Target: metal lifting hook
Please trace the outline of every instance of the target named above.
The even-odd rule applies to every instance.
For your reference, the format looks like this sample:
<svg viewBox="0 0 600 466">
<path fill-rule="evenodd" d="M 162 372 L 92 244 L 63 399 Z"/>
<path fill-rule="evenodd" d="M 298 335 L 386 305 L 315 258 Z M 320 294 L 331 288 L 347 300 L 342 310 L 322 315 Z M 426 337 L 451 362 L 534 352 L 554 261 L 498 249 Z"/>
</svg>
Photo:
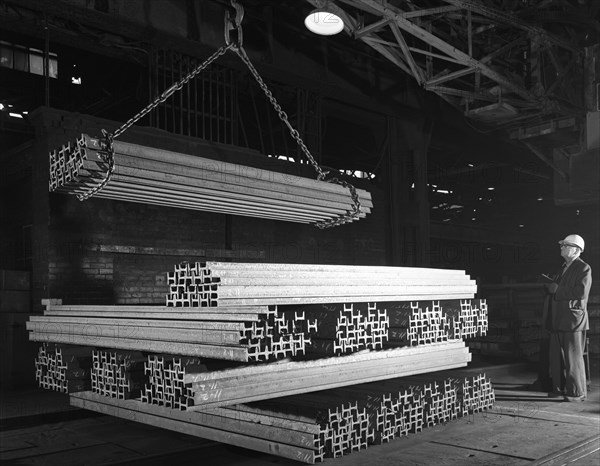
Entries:
<svg viewBox="0 0 600 466">
<path fill-rule="evenodd" d="M 237 0 L 231 0 L 231 4 L 235 11 L 235 16 L 233 19 L 229 10 L 226 10 L 225 15 L 225 42 L 228 47 L 232 42 L 230 35 L 230 32 L 234 30 L 237 35 L 237 40 L 233 42 L 232 46 L 234 49 L 242 47 L 243 41 L 243 37 L 241 24 L 243 19 L 244 14 L 244 10 L 242 6 L 235 1 Z"/>
</svg>

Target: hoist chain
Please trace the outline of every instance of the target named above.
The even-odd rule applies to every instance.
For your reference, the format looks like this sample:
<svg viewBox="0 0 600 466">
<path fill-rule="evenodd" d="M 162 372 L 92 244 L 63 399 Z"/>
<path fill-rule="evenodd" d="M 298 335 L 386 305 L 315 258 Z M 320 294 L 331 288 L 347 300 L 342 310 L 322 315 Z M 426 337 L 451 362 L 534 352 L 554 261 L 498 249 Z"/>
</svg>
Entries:
<svg viewBox="0 0 600 466">
<path fill-rule="evenodd" d="M 145 108 L 115 131 L 112 138 L 116 138 L 140 119 L 147 115 L 149 113 L 156 107 L 163 102 L 177 91 L 181 90 L 187 83 L 202 71 L 215 60 L 226 53 L 227 50 L 233 47 L 231 43 L 220 48 L 207 59 L 179 81 L 166 90 Z"/>
<path fill-rule="evenodd" d="M 83 201 L 94 195 L 102 189 L 111 179 L 115 169 L 113 142 L 113 135 L 102 128 L 101 130 L 105 140 L 102 144 L 102 150 L 97 152 L 108 165 L 108 168 L 103 180 L 98 184 L 82 194 L 76 194 L 78 200 Z"/>
<path fill-rule="evenodd" d="M 102 150 L 98 153 L 109 166 L 104 178 L 100 183 L 86 192 L 77 195 L 77 198 L 81 201 L 85 200 L 99 192 L 111 179 L 115 169 L 113 141 L 138 121 L 143 118 L 177 91 L 181 90 L 187 83 L 228 50 L 234 46 L 234 44 L 228 44 L 221 47 L 206 60 L 194 69 L 183 78 L 167 89 L 153 101 L 131 118 L 113 133 L 102 130 L 104 140 L 101 144 Z"/>
<path fill-rule="evenodd" d="M 358 194 L 355 187 L 351 184 L 343 180 L 338 180 L 337 178 L 333 178 L 325 181 L 338 184 L 339 184 L 346 188 L 350 191 L 352 202 L 353 202 L 352 211 L 348 211 L 345 215 L 341 215 L 334 219 L 330 219 L 315 223 L 315 226 L 321 229 L 332 227 L 344 224 L 357 218 L 361 211 L 361 205 Z"/>
<path fill-rule="evenodd" d="M 296 141 L 318 174 L 317 180 L 323 180 L 328 172 L 323 171 L 314 158 L 301 138 L 298 131 L 292 126 L 285 111 L 283 111 L 281 107 L 265 83 L 260 75 L 251 62 L 244 49 L 242 48 L 235 48 L 233 49 L 246 65 L 261 88 L 266 96 L 273 106 L 282 122 L 288 127 L 291 135 Z"/>
<path fill-rule="evenodd" d="M 84 200 L 92 196 L 102 189 L 110 181 L 115 169 L 113 140 L 119 136 L 176 92 L 180 90 L 192 79 L 214 61 L 229 50 L 233 50 L 246 65 L 277 113 L 281 121 L 288 127 L 290 134 L 312 165 L 317 173 L 317 180 L 338 184 L 350 190 L 353 205 L 351 210 L 336 218 L 315 223 L 321 229 L 340 225 L 351 221 L 359 216 L 361 204 L 355 187 L 349 183 L 335 178 L 324 180 L 329 172 L 322 169 L 316 161 L 303 141 L 299 133 L 291 124 L 286 113 L 281 107 L 248 57 L 242 45 L 243 39 L 241 23 L 244 14 L 243 9 L 235 0 L 230 1 L 236 12 L 234 19 L 227 10 L 225 17 L 225 39 L 226 45 L 221 47 L 206 60 L 183 78 L 166 90 L 152 102 L 125 123 L 112 134 L 102 130 L 105 141 L 101 143 L 102 149 L 99 154 L 108 165 L 108 169 L 103 180 L 96 186 L 77 196 L 79 200 Z M 236 40 L 232 41 L 230 35 L 231 30 L 235 32 Z"/>
<path fill-rule="evenodd" d="M 233 49 L 248 68 L 277 113 L 280 119 L 288 128 L 290 133 L 310 162 L 318 174 L 317 179 L 320 181 L 324 181 L 341 185 L 349 189 L 353 203 L 352 210 L 334 219 L 316 223 L 319 228 L 325 228 L 340 225 L 348 222 L 358 217 L 361 205 L 355 187 L 347 182 L 333 178 L 329 180 L 324 180 L 329 172 L 324 172 L 312 155 L 302 139 L 299 133 L 291 124 L 286 113 L 281 107 L 256 69 L 251 62 L 243 47 L 234 47 Z"/>
</svg>

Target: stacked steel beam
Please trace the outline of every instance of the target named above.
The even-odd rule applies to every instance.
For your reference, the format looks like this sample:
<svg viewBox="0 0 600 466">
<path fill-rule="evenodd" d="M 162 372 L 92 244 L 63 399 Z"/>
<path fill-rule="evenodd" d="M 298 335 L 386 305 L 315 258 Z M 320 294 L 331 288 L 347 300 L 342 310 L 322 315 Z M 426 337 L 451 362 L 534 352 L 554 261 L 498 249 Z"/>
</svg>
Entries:
<svg viewBox="0 0 600 466">
<path fill-rule="evenodd" d="M 491 383 L 489 379 L 485 377 L 485 374 L 480 374 L 471 378 L 465 378 L 460 385 L 460 389 L 457 394 L 460 401 L 459 405 L 463 408 L 463 416 L 483 411 L 489 408 L 495 401 L 495 394 Z"/>
<path fill-rule="evenodd" d="M 93 305 L 67 305 L 48 303 L 43 316 L 31 316 L 25 327 L 30 331 L 30 340 L 93 346 L 114 349 L 173 354 L 248 362 L 273 360 L 304 355 L 306 348 L 317 329 L 316 319 L 307 318 L 303 312 L 292 309 L 278 311 L 277 306 L 250 306 L 216 311 L 208 309 L 185 309 L 160 306 L 115 306 Z"/>
<path fill-rule="evenodd" d="M 390 321 L 389 338 L 389 346 L 410 346 L 451 340 L 472 338 L 486 335 L 488 328 L 488 317 L 487 304 L 485 300 L 449 300 L 394 303 L 382 303 Z"/>
<path fill-rule="evenodd" d="M 315 319 L 306 318 L 305 313 L 294 309 L 285 309 L 278 307 L 274 307 L 275 311 L 256 322 L 247 323 L 244 332 L 244 343 L 248 345 L 249 361 L 267 361 L 295 357 L 300 357 L 306 354 L 307 349 L 311 344 L 311 337 L 316 334 L 319 322 Z"/>
<path fill-rule="evenodd" d="M 441 303 L 443 313 L 445 314 L 449 321 L 450 334 L 450 338 L 473 338 L 486 335 L 488 330 L 488 308 L 486 300 L 482 299 L 477 303 L 465 300 L 448 300 Z"/>
<path fill-rule="evenodd" d="M 56 304 L 48 305 L 44 316 L 31 316 L 27 325 L 31 340 L 93 346 L 117 349 L 156 352 L 241 361 L 267 361 L 307 355 L 338 355 L 368 349 L 380 349 L 384 346 L 410 346 L 484 335 L 487 329 L 487 306 L 484 300 L 461 300 L 446 307 L 446 301 L 398 303 L 344 303 L 317 305 L 250 306 L 242 308 L 226 308 L 213 313 L 208 309 L 197 308 L 192 309 L 150 306 L 65 306 Z"/>
<path fill-rule="evenodd" d="M 190 383 L 194 394 L 194 409 L 222 406 L 266 399 L 294 394 L 310 392 L 409 375 L 465 366 L 472 359 L 464 341 L 454 340 L 448 342 L 387 350 L 356 353 L 342 357 L 303 361 L 279 362 L 252 366 L 198 373 L 185 373 L 185 383 Z"/>
<path fill-rule="evenodd" d="M 39 348 L 37 357 L 35 360 L 35 377 L 40 387 L 47 389 L 65 393 L 68 393 L 90 389 L 91 348 L 85 347 L 66 347 L 61 345 L 47 344 L 43 343 Z"/>
<path fill-rule="evenodd" d="M 127 399 L 139 397 L 144 383 L 144 364 L 146 357 L 139 352 L 130 352 L 118 351 L 114 352 L 99 350 L 93 350 L 92 355 L 91 388 L 92 391 L 101 395 L 122 399 Z"/>
<path fill-rule="evenodd" d="M 144 387 L 140 399 L 144 402 L 181 410 L 185 410 L 194 404 L 194 394 L 189 385 L 185 383 L 185 377 L 186 371 L 194 373 L 202 372 L 206 371 L 206 367 L 199 359 L 191 358 L 176 358 L 170 356 L 156 355 L 148 355 L 147 360 L 144 365 L 144 372 L 148 379 L 148 383 Z"/>
<path fill-rule="evenodd" d="M 87 345 L 96 347 L 241 361 L 265 361 L 306 355 L 308 349 L 327 355 L 343 354 L 363 349 L 379 349 L 385 341 L 388 325 L 385 308 L 396 306 L 390 300 L 471 299 L 476 289 L 474 282 L 463 271 L 436 269 L 365 266 L 336 266 L 301 264 L 259 264 L 210 262 L 206 263 L 181 263 L 167 276 L 171 290 L 167 298 L 167 306 L 108 306 L 96 305 L 66 306 L 49 302 L 43 316 L 32 316 L 27 324 L 31 340 L 35 341 Z M 411 326 L 411 345 L 446 340 L 440 336 L 439 312 L 437 308 L 426 310 L 415 316 Z M 458 335 L 468 336 L 474 327 L 467 311 L 461 311 L 453 318 L 456 326 L 469 324 L 469 330 L 452 331 Z M 302 309 L 310 310 L 310 305 L 322 305 L 321 310 L 333 309 L 333 313 L 322 312 L 318 318 Z"/>
<path fill-rule="evenodd" d="M 183 262 L 168 275 L 170 290 L 166 297 L 166 306 L 171 307 L 233 307 L 257 305 L 274 305 L 344 303 L 464 299 L 472 299 L 476 291 L 476 284 L 464 271 L 444 269 L 397 267 L 295 264 L 234 263 L 218 262 L 197 262 L 192 264 Z"/>
<path fill-rule="evenodd" d="M 321 392 L 294 396 L 229 407 L 241 411 L 250 410 L 257 414 L 282 418 L 289 417 L 319 424 L 320 429 L 316 455 L 318 459 L 339 457 L 365 448 L 369 445 L 384 443 L 396 438 L 420 432 L 425 428 L 448 422 L 464 416 L 492 408 L 495 401 L 494 391 L 489 380 L 482 373 L 471 377 L 436 379 L 424 376 L 388 380 L 383 383 L 358 385 Z"/>
<path fill-rule="evenodd" d="M 302 223 L 316 224 L 340 218 L 353 210 L 354 206 L 352 196 L 347 188 L 339 184 L 269 171 L 118 141 L 113 141 L 115 167 L 111 179 L 95 196 L 108 199 L 279 220 Z M 101 145 L 99 140 L 84 134 L 73 144 L 69 143 L 49 154 L 50 173 L 49 190 L 71 194 L 85 197 L 90 190 L 100 185 L 106 177 L 109 166 L 100 150 Z M 371 194 L 364 190 L 356 189 L 360 203 L 358 218 L 366 216 L 372 208 Z"/>
<path fill-rule="evenodd" d="M 351 353 L 365 349 L 381 350 L 388 337 L 388 328 L 389 322 L 385 310 L 381 310 L 378 303 L 342 303 L 336 304 L 297 306 L 287 306 L 300 309 L 303 314 L 310 315 L 318 323 L 317 327 L 311 337 L 311 342 L 306 348 L 306 353 L 311 355 L 334 356 Z M 281 306 L 280 309 L 286 309 L 286 306 Z"/>
<path fill-rule="evenodd" d="M 314 424 L 320 427 L 318 434 L 315 438 L 315 460 L 320 461 L 331 457 L 335 458 L 364 449 L 373 442 L 373 430 L 369 420 L 369 413 L 366 406 L 358 400 L 349 398 L 340 400 L 340 395 L 335 390 L 330 393 L 320 392 L 317 396 L 307 395 L 300 397 L 288 397 L 274 400 L 264 404 L 259 403 L 241 407 L 233 406 L 231 410 L 238 409 L 242 412 L 246 409 L 254 409 L 259 413 L 266 416 L 283 417 L 293 416 L 305 422 Z"/>
<path fill-rule="evenodd" d="M 135 400 L 120 400 L 102 397 L 90 392 L 71 394 L 71 405 L 167 428 L 181 432 L 257 450 L 311 464 L 330 458 L 338 457 L 420 431 L 428 427 L 493 407 L 494 394 L 490 381 L 482 374 L 470 377 L 437 379 L 423 376 L 388 380 L 384 383 L 370 383 L 309 394 L 298 395 L 258 402 L 206 409 L 199 412 L 184 412 Z"/>
</svg>

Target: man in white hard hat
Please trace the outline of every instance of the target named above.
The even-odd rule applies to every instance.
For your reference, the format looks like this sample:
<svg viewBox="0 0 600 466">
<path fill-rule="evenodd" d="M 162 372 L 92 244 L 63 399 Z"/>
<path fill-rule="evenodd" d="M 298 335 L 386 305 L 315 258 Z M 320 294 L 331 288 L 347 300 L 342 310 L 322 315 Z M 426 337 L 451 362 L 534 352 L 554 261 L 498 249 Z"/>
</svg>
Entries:
<svg viewBox="0 0 600 466">
<path fill-rule="evenodd" d="M 553 283 L 547 286 L 548 292 L 552 295 L 550 323 L 551 328 L 550 345 L 550 373 L 554 394 L 564 394 L 564 401 L 583 401 L 587 396 L 585 366 L 583 354 L 586 332 L 589 328 L 587 308 L 587 303 L 592 281 L 592 274 L 591 267 L 580 258 L 580 254 L 585 250 L 585 244 L 583 238 L 575 234 L 570 234 L 563 240 L 559 241 L 561 254 L 565 262 L 561 271 L 556 276 Z"/>
</svg>

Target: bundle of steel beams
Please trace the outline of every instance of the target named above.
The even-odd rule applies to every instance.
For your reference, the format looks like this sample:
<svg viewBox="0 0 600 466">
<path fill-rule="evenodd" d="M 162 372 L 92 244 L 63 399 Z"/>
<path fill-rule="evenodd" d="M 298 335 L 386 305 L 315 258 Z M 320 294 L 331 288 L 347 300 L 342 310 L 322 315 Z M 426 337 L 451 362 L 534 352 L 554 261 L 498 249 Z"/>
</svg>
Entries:
<svg viewBox="0 0 600 466">
<path fill-rule="evenodd" d="M 372 383 L 314 393 L 284 397 L 267 401 L 204 409 L 200 412 L 179 410 L 132 400 L 121 400 L 100 396 L 89 391 L 71 394 L 71 405 L 153 425 L 184 433 L 260 451 L 311 464 L 344 455 L 403 436 L 422 431 L 426 427 L 449 422 L 459 417 L 492 408 L 495 398 L 490 381 L 482 373 L 473 377 L 435 379 L 431 377 L 403 378 L 389 380 L 384 383 Z"/>
<path fill-rule="evenodd" d="M 279 306 L 280 310 L 291 308 L 301 310 L 302 314 L 311 316 L 317 324 L 315 330 L 311 335 L 311 342 L 306 348 L 306 353 L 312 355 L 332 356 L 350 353 L 366 349 L 381 349 L 388 336 L 388 320 L 385 310 L 381 310 L 378 303 L 342 303 L 340 304 Z"/>
<path fill-rule="evenodd" d="M 487 304 L 485 300 L 454 300 L 424 301 L 405 303 L 383 303 L 390 322 L 389 339 L 389 345 L 397 346 L 414 345 L 460 339 L 474 338 L 486 335 L 488 328 L 488 315 Z"/>
<path fill-rule="evenodd" d="M 461 339 L 448 342 L 378 351 L 362 352 L 340 357 L 301 361 L 279 362 L 207 372 L 185 374 L 184 381 L 190 384 L 194 395 L 194 410 L 209 407 L 223 406 L 316 391 L 410 375 L 466 366 L 472 357 Z"/>
<path fill-rule="evenodd" d="M 30 331 L 30 340 L 35 341 L 72 344 L 123 350 L 142 351 L 238 361 L 264 361 L 304 355 L 311 336 L 317 330 L 317 322 L 292 309 L 279 312 L 277 306 L 248 306 L 241 308 L 230 308 L 216 312 L 200 309 L 187 310 L 158 306 L 67 305 L 47 303 L 43 316 L 31 316 L 25 327 Z"/>
<path fill-rule="evenodd" d="M 301 361 L 279 362 L 214 370 L 208 370 L 203 361 L 177 358 L 172 356 L 150 354 L 144 365 L 144 387 L 141 393 L 142 399 L 147 402 L 182 409 L 197 409 L 235 404 L 300 393 L 304 393 L 377 380 L 466 366 L 471 357 L 463 340 L 448 343 L 355 354 L 343 357 Z M 128 377 L 120 361 L 125 358 L 95 351 L 94 358 L 98 363 L 93 380 L 95 392 L 125 399 L 132 384 L 125 386 Z M 138 374 L 135 386 L 139 387 L 142 381 Z M 86 348 L 78 349 L 79 354 L 85 354 Z M 109 367 L 109 371 L 100 371 L 100 367 Z M 91 355 L 92 349 L 87 347 L 87 355 Z M 109 361 L 106 366 L 101 365 L 103 360 Z"/>
<path fill-rule="evenodd" d="M 339 218 L 354 210 L 354 203 L 349 189 L 339 184 L 245 166 L 118 141 L 113 142 L 115 169 L 108 183 L 93 195 L 101 198 L 214 212 L 302 223 L 315 224 Z M 50 171 L 49 190 L 84 196 L 92 189 L 100 185 L 106 177 L 109 165 L 100 151 L 100 141 L 84 134 L 73 144 L 69 143 L 58 150 L 51 151 L 49 157 Z M 369 191 L 356 189 L 360 204 L 358 219 L 370 212 L 373 205 Z"/>
<path fill-rule="evenodd" d="M 346 354 L 367 349 L 376 350 L 386 347 L 414 346 L 485 335 L 487 328 L 487 306 L 484 300 L 464 300 L 449 303 L 450 316 L 445 313 L 447 300 L 403 303 L 341 303 L 269 306 L 257 305 L 240 308 L 179 308 L 155 306 L 119 306 L 47 304 L 44 316 L 31 316 L 26 325 L 32 341 L 62 343 L 123 350 L 140 351 L 246 362 Z M 456 316 L 452 310 L 456 305 L 460 310 Z"/>
<path fill-rule="evenodd" d="M 183 262 L 167 275 L 170 290 L 166 297 L 166 305 L 170 307 L 231 307 L 257 305 L 341 303 L 434 300 L 447 299 L 472 299 L 476 292 L 476 284 L 464 271 L 446 269 L 374 266 L 246 263 L 222 262 Z"/>
<path fill-rule="evenodd" d="M 122 399 L 127 399 L 139 397 L 144 383 L 144 364 L 146 357 L 140 352 L 118 351 L 113 352 L 100 350 L 92 350 L 91 391 L 102 395 Z"/>
<path fill-rule="evenodd" d="M 486 335 L 488 330 L 488 312 L 486 300 L 481 299 L 477 307 L 473 308 L 472 303 L 464 300 L 450 300 L 442 302 L 442 310 L 449 320 L 450 324 L 451 338 L 471 338 Z"/>
<path fill-rule="evenodd" d="M 358 385 L 309 394 L 299 395 L 228 407 L 242 412 L 249 411 L 266 416 L 297 419 L 318 424 L 321 428 L 319 433 L 317 457 L 321 459 L 343 456 L 371 445 L 381 444 L 409 434 L 421 432 L 425 428 L 448 422 L 467 415 L 490 409 L 496 400 L 490 380 L 483 373 L 474 376 L 447 378 L 439 380 L 427 375 L 389 380 L 382 383 Z M 467 398 L 461 394 L 469 392 Z"/>
<path fill-rule="evenodd" d="M 189 385 L 184 382 L 186 371 L 195 373 L 208 371 L 206 367 L 199 359 L 181 358 L 174 358 L 169 356 L 157 355 L 148 355 L 147 360 L 144 365 L 144 370 L 147 380 L 140 398 L 142 402 L 184 410 L 193 405 L 194 398 L 194 394 Z"/>
<path fill-rule="evenodd" d="M 65 393 L 68 393 L 90 389 L 90 373 L 91 363 L 90 348 L 84 347 L 68 347 L 49 344 L 42 344 L 39 349 L 35 362 L 35 377 L 40 387 L 47 389 Z"/>
</svg>

